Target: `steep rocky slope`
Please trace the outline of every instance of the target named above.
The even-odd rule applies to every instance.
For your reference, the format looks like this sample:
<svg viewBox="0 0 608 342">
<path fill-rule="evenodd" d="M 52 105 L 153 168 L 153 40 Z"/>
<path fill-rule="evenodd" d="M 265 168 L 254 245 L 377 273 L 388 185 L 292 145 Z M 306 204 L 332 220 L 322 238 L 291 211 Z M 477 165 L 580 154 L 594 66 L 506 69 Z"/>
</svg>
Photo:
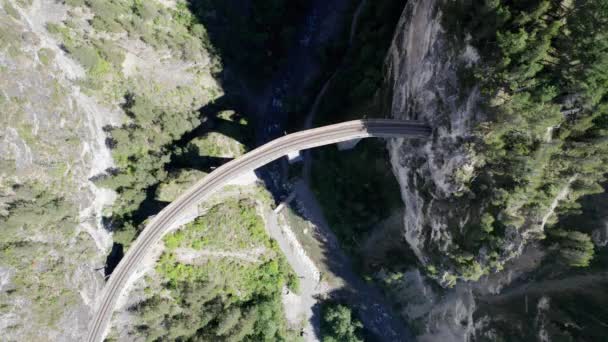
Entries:
<svg viewBox="0 0 608 342">
<path fill-rule="evenodd" d="M 479 93 L 477 89 L 461 89 L 457 73 L 459 68 L 476 62 L 479 57 L 472 47 L 457 48 L 448 42 L 449 36 L 441 26 L 441 10 L 438 1 L 409 2 L 396 29 L 396 35 L 388 56 L 388 86 L 391 96 L 389 111 L 394 118 L 428 121 L 434 128 L 432 140 L 422 143 L 405 140 L 390 142 L 389 147 L 393 167 L 401 186 L 402 195 L 405 205 L 405 236 L 421 261 L 425 264 L 431 265 L 438 254 L 450 251 L 454 246 L 455 230 L 467 224 L 472 208 L 462 204 L 464 191 L 473 174 L 476 162 L 475 156 L 466 144 L 474 138 L 473 129 L 481 119 L 482 114 L 477 107 Z M 444 284 L 454 284 L 454 272 L 448 268 L 439 270 L 438 276 Z"/>
<path fill-rule="evenodd" d="M 406 5 L 386 61 L 385 114 L 395 118 L 426 120 L 435 128 L 432 139 L 423 143 L 404 140 L 390 141 L 388 147 L 405 206 L 402 233 L 417 258 L 417 265 L 390 272 L 390 264 L 375 277 L 385 284 L 388 294 L 403 304 L 402 315 L 411 322 L 422 340 L 600 340 L 605 331 L 605 297 L 596 290 L 605 284 L 605 250 L 602 237 L 606 216 L 595 201 L 580 196 L 604 192 L 606 156 L 606 93 L 608 89 L 606 32 L 608 11 L 604 1 L 525 2 L 495 1 L 480 3 L 437 1 L 411 1 Z M 577 305 L 574 297 L 587 304 Z"/>
<path fill-rule="evenodd" d="M 0 330 L 5 340 L 39 340 L 80 341 L 85 332 L 97 297 L 103 286 L 104 264 L 113 242 L 113 236 L 102 223 L 103 217 L 111 214 L 111 204 L 117 197 L 115 192 L 101 187 L 97 180 L 108 170 L 125 166 L 125 161 L 108 139 L 108 132 L 131 120 L 128 108 L 124 106 L 125 96 L 146 102 L 148 113 L 159 108 L 169 108 L 176 112 L 196 113 L 197 109 L 222 93 L 211 74 L 217 60 L 203 45 L 203 41 L 185 28 L 185 22 L 172 22 L 171 17 L 189 13 L 175 3 L 150 1 L 138 8 L 130 7 L 130 1 L 6 1 L 0 2 L 0 200 L 0 224 L 2 231 L 0 242 Z M 120 23 L 113 21 L 113 14 L 125 20 Z M 117 12 L 125 5 L 131 12 Z"/>
<path fill-rule="evenodd" d="M 556 220 L 556 211 L 562 213 L 573 208 L 569 204 L 582 195 L 603 191 L 599 185 L 605 174 L 600 162 L 605 159 L 604 103 L 605 83 L 605 46 L 593 43 L 601 39 L 606 22 L 599 2 L 556 5 L 541 1 L 524 5 L 505 2 L 472 5 L 462 2 L 423 1 L 407 3 L 387 60 L 387 111 L 395 118 L 427 120 L 434 128 L 433 138 L 423 144 L 407 141 L 393 141 L 389 146 L 393 166 L 400 183 L 405 207 L 405 237 L 430 274 L 444 285 L 454 285 L 457 280 L 478 280 L 481 276 L 501 270 L 505 262 L 519 256 L 528 242 L 543 239 Z M 588 42 L 582 39 L 580 47 L 570 42 L 587 33 L 595 35 Z M 580 21 L 591 13 L 597 16 L 584 27 Z M 580 71 L 573 72 L 570 65 L 581 62 Z"/>
<path fill-rule="evenodd" d="M 35 2 L 29 6 L 5 0 L 0 16 L 0 28 L 2 35 L 0 58 L 0 86 L 2 109 L 0 129 L 0 194 L 0 225 L 2 229 L 0 265 L 2 272 L 0 327 L 6 340 L 77 340 L 86 328 L 96 296 L 103 286 L 103 275 L 97 271 L 104 263 L 105 255 L 112 243 L 111 237 L 101 226 L 102 207 L 112 202 L 113 192 L 96 187 L 89 179 L 113 165 L 102 128 L 105 125 L 117 123 L 121 115 L 84 93 L 76 84 L 84 75 L 83 68 L 67 56 L 45 30 L 44 22 L 65 17 L 65 7 L 49 3 Z"/>
</svg>

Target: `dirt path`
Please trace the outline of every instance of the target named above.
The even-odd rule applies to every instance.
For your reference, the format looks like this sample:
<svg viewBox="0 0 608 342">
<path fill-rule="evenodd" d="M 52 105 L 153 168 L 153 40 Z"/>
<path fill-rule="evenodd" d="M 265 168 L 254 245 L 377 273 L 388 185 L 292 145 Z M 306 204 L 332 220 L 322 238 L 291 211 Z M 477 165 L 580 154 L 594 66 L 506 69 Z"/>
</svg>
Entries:
<svg viewBox="0 0 608 342">
<path fill-rule="evenodd" d="M 313 262 L 307 257 L 298 241 L 294 238 L 289 226 L 280 223 L 279 216 L 280 215 L 271 210 L 266 210 L 263 215 L 268 233 L 274 240 L 278 242 L 279 246 L 290 265 L 299 278 L 300 282 L 299 294 L 285 293 L 283 297 L 283 301 L 288 321 L 293 325 L 298 325 L 303 322 L 304 337 L 306 341 L 317 341 L 321 339 L 314 335 L 315 325 L 312 321 L 313 315 L 313 308 L 317 302 L 316 296 L 324 291 L 323 287 L 320 283 L 319 272 L 315 267 Z"/>
<path fill-rule="evenodd" d="M 257 248 L 250 250 L 233 251 L 217 250 L 207 250 L 209 249 L 198 250 L 187 248 L 177 248 L 174 252 L 178 261 L 187 264 L 195 264 L 204 263 L 205 260 L 209 258 L 227 258 L 236 259 L 251 263 L 258 263 L 260 256 L 266 252 L 266 248 Z"/>
</svg>

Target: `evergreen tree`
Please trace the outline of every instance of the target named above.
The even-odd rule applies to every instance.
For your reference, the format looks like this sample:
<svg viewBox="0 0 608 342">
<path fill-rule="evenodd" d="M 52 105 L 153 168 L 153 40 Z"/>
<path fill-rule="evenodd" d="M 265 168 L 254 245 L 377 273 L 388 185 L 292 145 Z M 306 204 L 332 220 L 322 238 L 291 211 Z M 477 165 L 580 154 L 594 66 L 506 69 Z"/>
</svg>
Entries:
<svg viewBox="0 0 608 342">
<path fill-rule="evenodd" d="M 575 267 L 584 267 L 588 266 L 594 255 L 594 245 L 589 235 L 578 231 L 569 231 L 558 229 L 560 230 L 551 231 L 550 234 L 558 243 L 559 249 L 559 254 L 563 261 L 569 265 Z"/>
<path fill-rule="evenodd" d="M 338 304 L 327 304 L 323 311 L 322 334 L 323 342 L 361 342 L 363 341 L 359 336 L 363 325 L 357 320 L 353 318 L 351 310 L 346 306 Z"/>
</svg>

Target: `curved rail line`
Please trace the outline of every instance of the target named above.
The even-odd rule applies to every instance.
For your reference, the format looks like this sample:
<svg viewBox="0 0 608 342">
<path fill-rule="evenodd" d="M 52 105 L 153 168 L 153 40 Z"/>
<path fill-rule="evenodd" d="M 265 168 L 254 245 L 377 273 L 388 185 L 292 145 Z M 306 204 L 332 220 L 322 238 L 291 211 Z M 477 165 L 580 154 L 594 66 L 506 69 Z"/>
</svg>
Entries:
<svg viewBox="0 0 608 342">
<path fill-rule="evenodd" d="M 170 227 L 179 217 L 182 212 L 208 198 L 214 191 L 218 190 L 232 179 L 244 173 L 252 171 L 289 153 L 344 141 L 355 139 L 374 137 L 385 138 L 405 137 L 414 138 L 425 138 L 429 136 L 432 128 L 420 122 L 384 119 L 357 120 L 306 130 L 281 137 L 257 148 L 221 166 L 203 178 L 166 207 L 150 221 L 133 244 L 129 248 L 122 260 L 111 275 L 98 302 L 98 307 L 89 328 L 87 341 L 92 342 L 102 341 L 104 337 L 115 306 L 119 297 L 125 289 L 129 279 L 152 246 L 158 242 Z"/>
</svg>

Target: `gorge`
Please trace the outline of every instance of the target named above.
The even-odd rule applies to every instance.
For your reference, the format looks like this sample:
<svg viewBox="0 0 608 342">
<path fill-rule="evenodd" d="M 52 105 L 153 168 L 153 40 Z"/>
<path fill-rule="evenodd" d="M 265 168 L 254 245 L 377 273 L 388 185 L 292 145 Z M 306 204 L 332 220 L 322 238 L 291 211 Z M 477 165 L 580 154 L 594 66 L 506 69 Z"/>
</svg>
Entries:
<svg viewBox="0 0 608 342">
<path fill-rule="evenodd" d="M 107 340 L 328 341 L 396 340 L 382 320 L 404 327 L 400 338 L 427 341 L 603 341 L 608 330 L 607 283 L 608 252 L 605 167 L 608 163 L 608 6 L 604 0 L 365 1 L 199 0 L 0 0 L 0 334 L 7 340 L 83 341 L 109 275 L 155 216 L 199 180 L 267 142 L 306 129 L 355 120 L 393 119 L 422 121 L 433 129 L 428 140 L 397 138 L 364 140 L 345 148 L 321 146 L 303 154 L 303 164 L 281 159 L 239 178 L 179 219 L 139 266 L 131 290 L 120 299 Z"/>
</svg>

